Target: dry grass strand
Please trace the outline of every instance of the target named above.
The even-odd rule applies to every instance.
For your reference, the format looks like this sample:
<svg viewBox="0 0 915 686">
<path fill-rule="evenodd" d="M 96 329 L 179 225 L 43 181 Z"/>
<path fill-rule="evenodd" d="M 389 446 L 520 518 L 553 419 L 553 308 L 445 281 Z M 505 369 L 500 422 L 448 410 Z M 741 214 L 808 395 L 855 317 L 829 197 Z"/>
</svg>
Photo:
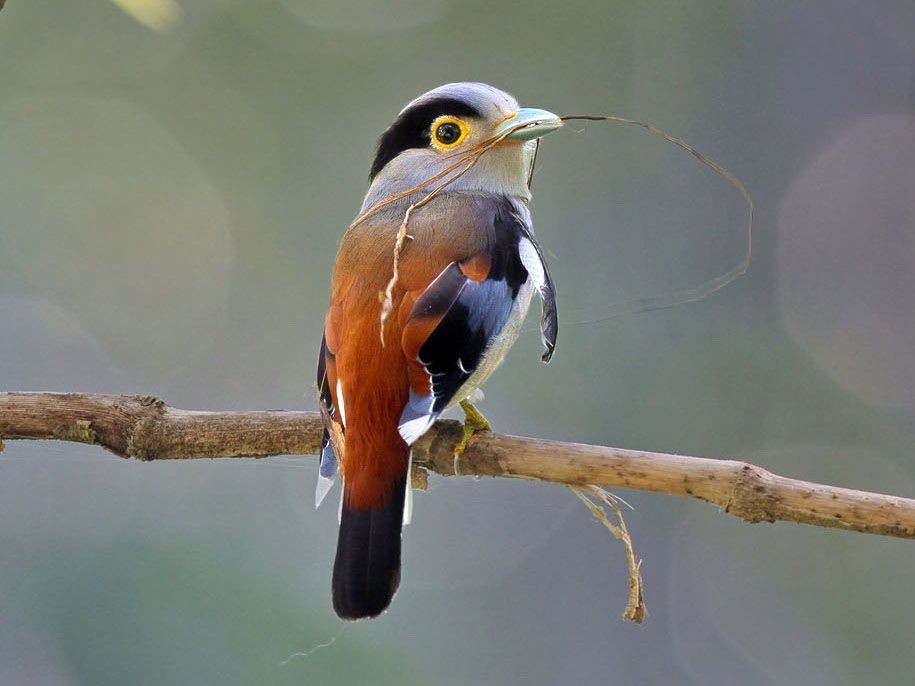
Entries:
<svg viewBox="0 0 915 686">
<path fill-rule="evenodd" d="M 570 486 L 569 488 L 589 510 L 592 514 L 612 535 L 623 543 L 626 551 L 629 579 L 628 603 L 622 614 L 624 620 L 636 623 L 642 623 L 648 613 L 643 599 L 643 584 L 640 572 L 641 561 L 636 559 L 632 542 L 621 510 L 616 501 L 617 497 L 601 488 L 593 485 L 585 486 Z M 611 522 L 604 507 L 611 509 L 617 518 L 618 524 Z M 598 499 L 596 503 L 592 498 Z"/>
<path fill-rule="evenodd" d="M 573 323 L 579 325 L 606 321 L 624 315 L 671 308 L 683 304 L 699 301 L 730 284 L 747 273 L 752 259 L 752 235 L 754 222 L 755 206 L 752 197 L 744 184 L 735 176 L 684 141 L 646 123 L 622 117 L 599 115 L 570 115 L 561 117 L 563 121 L 579 120 L 590 121 L 606 121 L 636 126 L 684 150 L 731 184 L 743 197 L 747 206 L 747 243 L 744 258 L 730 270 L 703 283 L 696 287 L 665 294 L 634 299 L 620 303 L 599 317 Z"/>
</svg>

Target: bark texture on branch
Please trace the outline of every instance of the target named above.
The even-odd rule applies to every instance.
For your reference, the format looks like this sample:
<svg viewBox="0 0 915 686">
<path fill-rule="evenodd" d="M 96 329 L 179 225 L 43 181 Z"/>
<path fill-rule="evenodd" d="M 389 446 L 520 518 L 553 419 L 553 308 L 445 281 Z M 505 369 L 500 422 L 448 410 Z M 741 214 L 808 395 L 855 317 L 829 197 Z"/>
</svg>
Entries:
<svg viewBox="0 0 915 686">
<path fill-rule="evenodd" d="M 565 484 L 634 489 L 696 498 L 719 506 L 723 511 L 750 522 L 787 521 L 904 538 L 915 538 L 915 500 L 786 478 L 742 461 L 709 459 L 488 433 L 476 434 L 460 459 L 462 475 L 526 478 Z M 321 419 L 317 412 L 283 411 L 218 412 L 177 410 L 152 397 L 41 393 L 0 393 L 0 439 L 56 439 L 99 445 L 120 456 L 151 460 L 314 454 L 320 449 Z M 414 464 L 445 476 L 453 476 L 453 448 L 461 436 L 461 424 L 455 421 L 439 421 L 414 447 Z"/>
</svg>

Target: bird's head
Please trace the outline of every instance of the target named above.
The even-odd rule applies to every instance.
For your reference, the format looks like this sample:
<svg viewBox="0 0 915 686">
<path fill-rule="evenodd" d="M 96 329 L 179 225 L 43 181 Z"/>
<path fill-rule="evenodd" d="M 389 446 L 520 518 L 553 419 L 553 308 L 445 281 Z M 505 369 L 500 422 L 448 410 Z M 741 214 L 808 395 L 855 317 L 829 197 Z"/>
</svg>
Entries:
<svg viewBox="0 0 915 686">
<path fill-rule="evenodd" d="M 473 166 L 444 189 L 497 194 L 526 199 L 530 197 L 527 181 L 536 139 L 563 126 L 558 116 L 544 110 L 520 108 L 514 97 L 489 85 L 473 82 L 445 84 L 420 96 L 407 105 L 380 138 L 370 173 L 370 187 L 364 203 L 363 210 L 383 199 L 417 186 L 466 158 L 468 162 L 489 142 L 503 138 L 479 157 Z M 463 169 L 462 165 L 455 169 L 454 174 Z"/>
</svg>

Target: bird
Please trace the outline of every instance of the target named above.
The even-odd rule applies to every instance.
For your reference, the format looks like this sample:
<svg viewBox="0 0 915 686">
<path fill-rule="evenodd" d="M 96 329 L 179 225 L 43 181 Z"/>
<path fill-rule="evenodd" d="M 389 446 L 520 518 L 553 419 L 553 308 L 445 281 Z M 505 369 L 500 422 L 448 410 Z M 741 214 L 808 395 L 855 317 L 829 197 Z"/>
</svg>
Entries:
<svg viewBox="0 0 915 686">
<path fill-rule="evenodd" d="M 447 408 L 460 404 L 466 417 L 462 442 L 455 448 L 456 462 L 472 434 L 491 427 L 471 401 L 517 339 L 534 293 L 541 298 L 542 361 L 549 362 L 555 348 L 558 324 L 554 283 L 531 224 L 529 183 L 539 138 L 562 127 L 562 119 L 547 110 L 520 107 L 512 95 L 482 82 L 445 83 L 408 103 L 379 138 L 369 173 L 369 186 L 358 217 L 342 237 L 335 261 L 317 368 L 318 400 L 324 422 L 316 500 L 318 506 L 341 471 L 342 483 L 338 539 L 332 578 L 332 604 L 339 618 L 350 620 L 378 617 L 388 607 L 400 583 L 402 526 L 411 515 L 411 447 Z M 461 174 L 452 172 L 457 162 L 475 157 Z M 387 298 L 391 316 L 382 313 Z M 427 182 L 440 178 L 441 188 Z M 404 234 L 398 251 L 398 232 Z"/>
</svg>

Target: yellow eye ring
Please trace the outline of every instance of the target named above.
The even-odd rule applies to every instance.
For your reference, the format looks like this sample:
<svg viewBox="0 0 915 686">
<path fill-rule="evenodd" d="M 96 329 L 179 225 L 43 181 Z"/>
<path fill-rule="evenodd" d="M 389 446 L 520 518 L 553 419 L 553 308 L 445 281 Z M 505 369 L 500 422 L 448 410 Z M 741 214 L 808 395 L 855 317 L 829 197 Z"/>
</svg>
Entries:
<svg viewBox="0 0 915 686">
<path fill-rule="evenodd" d="M 465 122 L 455 117 L 449 116 L 442 116 L 434 120 L 430 128 L 430 138 L 433 145 L 440 150 L 452 150 L 461 144 L 466 138 L 469 133 L 469 128 Z"/>
</svg>

